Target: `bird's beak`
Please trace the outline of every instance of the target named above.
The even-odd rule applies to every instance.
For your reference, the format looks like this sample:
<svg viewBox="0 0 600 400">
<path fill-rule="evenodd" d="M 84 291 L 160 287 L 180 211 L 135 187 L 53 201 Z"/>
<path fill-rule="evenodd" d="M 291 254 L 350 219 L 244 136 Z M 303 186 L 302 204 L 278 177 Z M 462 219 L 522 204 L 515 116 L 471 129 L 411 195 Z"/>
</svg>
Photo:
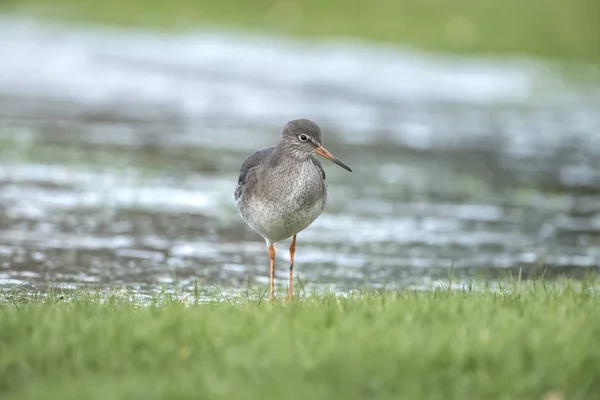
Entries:
<svg viewBox="0 0 600 400">
<path fill-rule="evenodd" d="M 317 154 L 330 160 L 348 171 L 352 172 L 352 170 L 345 164 L 334 156 L 327 150 L 322 146 L 319 146 L 316 150 L 316 154 Z"/>
</svg>

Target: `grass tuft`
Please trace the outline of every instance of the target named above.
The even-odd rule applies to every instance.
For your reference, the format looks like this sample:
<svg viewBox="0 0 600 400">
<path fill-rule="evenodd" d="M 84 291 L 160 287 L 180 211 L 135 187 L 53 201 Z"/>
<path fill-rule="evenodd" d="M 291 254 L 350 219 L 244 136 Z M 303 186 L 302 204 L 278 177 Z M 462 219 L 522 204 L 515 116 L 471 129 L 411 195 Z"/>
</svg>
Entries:
<svg viewBox="0 0 600 400">
<path fill-rule="evenodd" d="M 446 286 L 428 291 L 357 291 L 344 295 L 301 293 L 295 303 L 265 301 L 260 292 L 225 301 L 222 294 L 214 293 L 213 301 L 197 304 L 206 296 L 201 288 L 186 296 L 161 292 L 142 299 L 120 290 L 108 293 L 97 290 L 33 293 L 17 290 L 0 295 L 0 393 L 3 399 L 62 399 L 201 398 L 224 399 L 362 399 L 366 398 L 453 399 L 541 399 L 550 395 L 566 399 L 591 399 L 600 395 L 600 304 L 594 281 L 571 281 L 551 282 L 514 279 L 481 288 L 474 284 Z"/>
</svg>

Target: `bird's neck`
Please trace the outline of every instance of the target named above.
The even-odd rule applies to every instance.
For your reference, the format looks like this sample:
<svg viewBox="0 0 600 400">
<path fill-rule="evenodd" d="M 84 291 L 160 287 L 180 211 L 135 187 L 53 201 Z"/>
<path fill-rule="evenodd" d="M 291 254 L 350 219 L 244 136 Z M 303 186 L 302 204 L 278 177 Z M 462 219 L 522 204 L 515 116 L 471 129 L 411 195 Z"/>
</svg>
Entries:
<svg viewBox="0 0 600 400">
<path fill-rule="evenodd" d="M 281 141 L 275 148 L 273 152 L 271 153 L 270 162 L 272 166 L 286 166 L 292 164 L 296 165 L 299 164 L 311 162 L 311 155 L 298 151 L 292 147 L 284 145 Z"/>
</svg>

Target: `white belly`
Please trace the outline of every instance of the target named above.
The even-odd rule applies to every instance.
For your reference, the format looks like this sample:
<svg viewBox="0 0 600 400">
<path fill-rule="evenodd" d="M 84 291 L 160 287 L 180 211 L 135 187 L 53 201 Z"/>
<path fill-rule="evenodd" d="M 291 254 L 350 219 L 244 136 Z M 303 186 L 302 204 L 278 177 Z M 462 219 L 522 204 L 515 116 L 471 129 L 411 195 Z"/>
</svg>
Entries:
<svg viewBox="0 0 600 400">
<path fill-rule="evenodd" d="M 326 202 L 325 199 L 317 201 L 309 207 L 277 208 L 267 202 L 257 201 L 240 209 L 240 214 L 247 224 L 269 242 L 274 243 L 287 239 L 298 233 L 308 227 L 323 211 Z"/>
</svg>

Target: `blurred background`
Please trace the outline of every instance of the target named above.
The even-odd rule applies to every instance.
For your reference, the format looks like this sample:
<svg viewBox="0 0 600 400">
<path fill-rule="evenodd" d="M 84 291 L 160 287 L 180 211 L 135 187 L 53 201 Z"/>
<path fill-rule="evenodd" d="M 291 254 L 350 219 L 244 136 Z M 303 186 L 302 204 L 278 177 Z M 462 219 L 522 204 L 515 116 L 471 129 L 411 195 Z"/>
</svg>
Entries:
<svg viewBox="0 0 600 400">
<path fill-rule="evenodd" d="M 323 215 L 297 238 L 296 271 L 306 288 L 345 290 L 368 287 L 427 287 L 449 277 L 466 284 L 473 276 L 491 280 L 505 276 L 578 278 L 598 271 L 600 256 L 600 2 L 593 0 L 463 0 L 450 2 L 439 0 L 246 0 L 172 0 L 0 0 L 0 287 L 7 290 L 19 284 L 44 289 L 49 282 L 62 287 L 97 286 L 127 288 L 134 291 L 192 290 L 196 284 L 234 291 L 267 283 L 268 257 L 263 240 L 243 224 L 232 197 L 241 163 L 254 150 L 274 144 L 284 123 L 293 118 L 311 118 L 322 127 L 325 146 L 355 170 L 351 174 L 325 161 L 330 191 L 329 203 Z M 284 288 L 287 278 L 287 242 L 278 246 L 277 286 Z"/>
</svg>

